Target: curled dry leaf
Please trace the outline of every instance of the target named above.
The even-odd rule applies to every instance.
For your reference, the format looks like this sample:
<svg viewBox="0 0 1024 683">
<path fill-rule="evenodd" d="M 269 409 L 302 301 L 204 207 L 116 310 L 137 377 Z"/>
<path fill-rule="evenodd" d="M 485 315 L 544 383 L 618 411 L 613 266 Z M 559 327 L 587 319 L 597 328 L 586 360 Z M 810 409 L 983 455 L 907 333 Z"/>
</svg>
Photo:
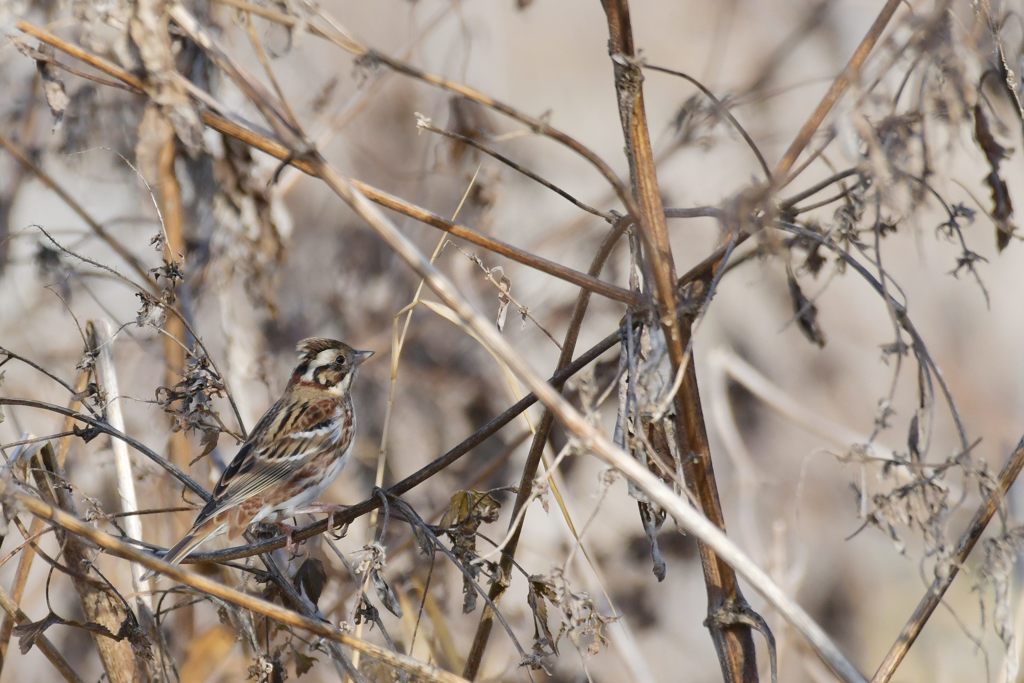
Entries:
<svg viewBox="0 0 1024 683">
<path fill-rule="evenodd" d="M 395 616 L 401 618 L 403 613 L 399 600 L 396 593 L 384 577 L 382 572 L 386 565 L 386 555 L 384 547 L 377 543 L 371 543 L 363 547 L 364 557 L 356 569 L 357 574 L 368 576 L 382 604 Z M 367 604 L 367 616 L 373 609 Z M 376 616 L 367 618 L 374 621 Z"/>
<path fill-rule="evenodd" d="M 511 282 L 509 278 L 504 274 L 500 266 L 491 269 L 492 278 L 497 272 L 498 304 L 498 308 L 496 321 L 496 325 L 499 331 L 503 331 L 506 322 L 508 309 L 511 300 L 510 296 Z"/>
<path fill-rule="evenodd" d="M 557 643 L 564 636 L 568 636 L 576 648 L 595 656 L 607 643 L 606 628 L 617 618 L 601 615 L 589 593 L 573 591 L 561 570 L 554 570 L 548 575 L 534 575 L 529 578 L 528 602 L 533 612 L 535 627 L 534 651 L 525 663 L 533 667 L 540 666 L 540 658 L 550 654 L 558 654 Z M 548 622 L 549 616 L 548 605 L 557 609 L 561 617 L 558 633 L 553 635 Z"/>
<path fill-rule="evenodd" d="M 1001 161 L 1008 156 L 1008 150 L 999 144 L 992 133 L 981 100 L 974 106 L 974 133 L 976 142 L 983 153 L 991 169 L 985 180 L 991 191 L 992 203 L 991 216 L 996 225 L 996 241 L 998 250 L 1002 251 L 1008 245 L 1015 230 L 1013 222 L 1013 207 L 1008 186 L 1000 174 Z"/>
<path fill-rule="evenodd" d="M 818 322 L 817 316 L 818 312 L 816 305 L 805 296 L 796 278 L 790 269 L 787 273 L 787 280 L 789 292 L 793 305 L 794 313 L 798 326 L 805 337 L 820 347 L 824 347 L 826 340 L 825 335 Z"/>
<path fill-rule="evenodd" d="M 37 48 L 32 47 L 22 41 L 18 40 L 14 44 L 21 53 L 34 60 L 42 82 L 44 96 L 54 119 L 55 130 L 61 123 L 70 101 L 62 79 L 59 64 L 55 57 L 53 48 L 47 45 L 41 45 Z"/>
<path fill-rule="evenodd" d="M 319 600 L 328 578 L 323 562 L 319 559 L 309 557 L 304 560 L 295 574 L 293 581 L 296 589 L 307 596 L 314 605 L 318 605 Z"/>
<path fill-rule="evenodd" d="M 14 627 L 13 632 L 14 636 L 18 638 L 20 652 L 24 655 L 33 647 L 38 639 L 45 634 L 45 631 L 51 626 L 55 624 L 61 623 L 61 619 L 52 612 L 42 619 L 34 622 L 28 622 Z"/>
<path fill-rule="evenodd" d="M 476 552 L 476 532 L 481 524 L 497 521 L 500 510 L 500 503 L 492 492 L 483 492 L 472 490 L 462 490 L 452 495 L 449 505 L 442 517 L 440 527 L 448 536 L 452 543 L 452 552 L 463 565 L 466 571 L 463 575 L 463 613 L 469 613 L 475 610 L 478 595 L 473 583 L 483 567 L 488 569 L 494 580 L 501 580 L 496 571 L 496 566 L 493 562 L 481 561 Z"/>
</svg>

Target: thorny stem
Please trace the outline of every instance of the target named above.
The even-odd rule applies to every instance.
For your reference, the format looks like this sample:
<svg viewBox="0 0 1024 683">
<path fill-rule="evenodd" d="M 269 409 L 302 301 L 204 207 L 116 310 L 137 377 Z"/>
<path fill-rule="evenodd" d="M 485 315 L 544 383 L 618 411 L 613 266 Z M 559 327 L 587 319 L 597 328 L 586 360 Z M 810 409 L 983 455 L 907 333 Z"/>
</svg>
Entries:
<svg viewBox="0 0 1024 683">
<path fill-rule="evenodd" d="M 674 374 L 684 372 L 683 384 L 674 397 L 677 447 L 683 464 L 686 482 L 700 509 L 711 522 L 724 531 L 725 523 L 717 488 L 700 401 L 694 364 L 687 361 L 686 350 L 690 342 L 692 321 L 687 321 L 684 327 L 676 313 L 675 269 L 650 140 L 644 102 L 641 70 L 636 63 L 628 0 L 603 0 L 610 35 L 609 48 L 614 66 L 616 89 L 634 195 L 640 214 L 637 218 L 644 241 L 644 251 L 649 272 L 653 275 L 657 306 Z M 727 624 L 710 618 L 706 623 L 711 634 L 725 679 L 733 683 L 758 680 L 756 653 L 750 625 L 739 622 Z M 734 569 L 722 560 L 704 542 L 698 542 L 708 598 L 708 614 L 712 615 L 724 609 L 750 610 L 738 585 Z"/>
</svg>

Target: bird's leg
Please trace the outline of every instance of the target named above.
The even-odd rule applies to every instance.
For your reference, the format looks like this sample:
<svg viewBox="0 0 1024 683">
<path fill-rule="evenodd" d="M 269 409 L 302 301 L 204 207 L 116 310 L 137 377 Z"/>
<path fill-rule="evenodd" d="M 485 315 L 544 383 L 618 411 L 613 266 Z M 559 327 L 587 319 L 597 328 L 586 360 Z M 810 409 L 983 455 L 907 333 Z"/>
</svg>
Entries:
<svg viewBox="0 0 1024 683">
<path fill-rule="evenodd" d="M 294 537 L 295 532 L 299 530 L 299 527 L 283 522 L 276 522 L 277 531 L 286 535 L 286 543 L 285 547 L 287 554 L 293 558 L 297 556 L 296 549 L 299 542 Z"/>
</svg>

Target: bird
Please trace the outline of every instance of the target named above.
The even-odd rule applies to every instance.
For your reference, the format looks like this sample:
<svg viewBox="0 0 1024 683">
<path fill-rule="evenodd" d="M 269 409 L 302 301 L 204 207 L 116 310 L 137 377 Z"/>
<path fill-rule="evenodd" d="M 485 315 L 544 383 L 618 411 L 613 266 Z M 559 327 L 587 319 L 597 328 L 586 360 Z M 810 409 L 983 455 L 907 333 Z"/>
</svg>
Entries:
<svg viewBox="0 0 1024 683">
<path fill-rule="evenodd" d="M 198 514 L 190 530 L 164 554 L 163 560 L 176 566 L 208 540 L 226 532 L 233 538 L 257 522 L 273 522 L 302 513 L 326 510 L 333 513 L 338 506 L 312 504 L 342 471 L 353 449 L 356 421 L 350 390 L 357 370 L 374 352 L 357 350 L 340 341 L 315 337 L 300 341 L 296 348 L 300 358 L 280 399 L 264 414 L 220 477 L 209 500 Z"/>
</svg>

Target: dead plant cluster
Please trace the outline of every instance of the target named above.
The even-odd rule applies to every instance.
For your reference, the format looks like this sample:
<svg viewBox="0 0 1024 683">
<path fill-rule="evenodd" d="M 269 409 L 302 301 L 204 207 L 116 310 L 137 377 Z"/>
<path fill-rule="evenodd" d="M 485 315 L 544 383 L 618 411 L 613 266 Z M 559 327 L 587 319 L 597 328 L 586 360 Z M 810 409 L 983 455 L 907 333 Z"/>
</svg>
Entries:
<svg viewBox="0 0 1024 683">
<path fill-rule="evenodd" d="M 1022 528 L 1012 486 L 1024 462 L 1018 206 L 1024 199 L 1024 9 L 1019 0 L 911 0 L 705 3 L 401 0 L 367 3 L 249 0 L 0 1 L 0 74 L 7 97 L 0 107 L 0 492 L 6 532 L 0 552 L 0 681 L 567 680 L 1018 680 Z M 169 566 L 158 553 L 182 535 L 237 446 L 284 385 L 298 338 L 329 335 L 378 352 L 359 381 L 356 459 L 324 499 L 349 506 L 327 519 L 300 517 L 292 535 L 267 525 Z"/>
</svg>

